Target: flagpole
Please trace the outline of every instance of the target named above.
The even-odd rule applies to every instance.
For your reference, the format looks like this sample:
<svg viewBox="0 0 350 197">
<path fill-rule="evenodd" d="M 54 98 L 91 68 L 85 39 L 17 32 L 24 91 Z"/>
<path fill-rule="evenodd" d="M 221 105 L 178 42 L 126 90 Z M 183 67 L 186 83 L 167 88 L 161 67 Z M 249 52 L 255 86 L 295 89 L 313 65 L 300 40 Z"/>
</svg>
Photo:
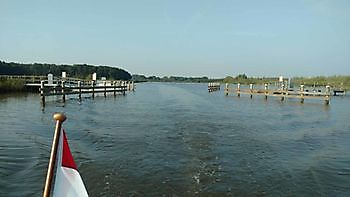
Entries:
<svg viewBox="0 0 350 197">
<path fill-rule="evenodd" d="M 62 113 L 55 113 L 53 116 L 54 120 L 56 121 L 56 125 L 54 134 L 53 139 L 51 150 L 49 163 L 47 172 L 45 184 L 44 188 L 43 197 L 48 197 L 50 196 L 51 186 L 54 170 L 55 162 L 56 164 L 56 159 L 58 144 L 60 136 L 62 124 L 66 119 L 66 116 Z"/>
</svg>

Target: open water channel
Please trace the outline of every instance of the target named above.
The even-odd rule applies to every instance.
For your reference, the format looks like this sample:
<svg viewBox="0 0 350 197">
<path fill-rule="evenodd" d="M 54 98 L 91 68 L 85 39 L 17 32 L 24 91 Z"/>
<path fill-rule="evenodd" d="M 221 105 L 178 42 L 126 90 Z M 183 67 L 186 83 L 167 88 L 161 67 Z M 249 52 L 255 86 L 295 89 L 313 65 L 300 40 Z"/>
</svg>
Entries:
<svg viewBox="0 0 350 197">
<path fill-rule="evenodd" d="M 85 98 L 81 102 L 72 97 L 63 103 L 48 99 L 45 109 L 41 109 L 39 96 L 35 94 L 14 94 L 0 95 L 0 196 L 40 196 L 42 192 L 54 128 L 53 113 L 58 111 L 67 114 L 67 120 L 64 125 L 74 158 L 90 196 L 350 196 L 350 97 L 333 97 L 329 106 L 325 106 L 321 100 L 305 100 L 304 104 L 292 99 L 282 102 L 277 98 L 270 98 L 266 101 L 261 97 L 248 98 L 248 96 L 224 96 L 223 91 L 208 93 L 205 84 L 145 83 L 137 85 L 136 91 L 129 93 L 125 96 Z"/>
</svg>

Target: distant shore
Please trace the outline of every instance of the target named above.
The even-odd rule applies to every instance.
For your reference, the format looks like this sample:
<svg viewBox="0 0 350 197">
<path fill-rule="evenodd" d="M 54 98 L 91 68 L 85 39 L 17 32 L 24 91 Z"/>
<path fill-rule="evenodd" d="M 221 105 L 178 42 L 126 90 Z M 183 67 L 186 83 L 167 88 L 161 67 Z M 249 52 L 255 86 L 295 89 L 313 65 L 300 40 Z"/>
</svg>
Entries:
<svg viewBox="0 0 350 197">
<path fill-rule="evenodd" d="M 244 74 L 241 74 L 235 77 L 229 76 L 222 78 L 211 79 L 207 77 L 183 77 L 175 76 L 165 77 L 149 76 L 149 77 L 142 75 L 133 75 L 132 78 L 135 82 L 175 82 L 182 83 L 180 82 L 187 83 L 207 83 L 214 82 L 234 84 L 240 83 L 246 85 L 251 84 L 262 85 L 266 83 L 272 84 L 279 81 L 279 77 L 249 77 Z M 292 84 L 295 85 L 318 86 L 324 86 L 329 85 L 335 88 L 341 88 L 350 89 L 350 76 L 319 76 L 315 77 L 294 77 L 290 79 Z"/>
<path fill-rule="evenodd" d="M 278 82 L 278 77 L 248 77 L 244 75 L 239 75 L 236 77 L 230 77 L 214 79 L 210 79 L 207 77 L 164 77 L 162 78 L 153 76 L 151 77 L 138 77 L 133 76 L 132 80 L 136 82 L 164 82 L 187 83 L 205 83 L 214 82 L 234 84 L 239 83 L 245 85 L 252 84 L 261 85 L 265 83 L 272 84 Z M 291 78 L 291 83 L 296 86 L 298 86 L 302 84 L 308 86 L 324 86 L 329 85 L 333 88 L 350 89 L 350 76 L 330 76 L 328 77 L 322 76 L 308 78 L 304 77 L 297 77 Z M 25 80 L 21 79 L 15 79 L 1 78 L 0 76 L 0 93 L 17 92 L 29 92 L 34 91 L 25 87 Z"/>
</svg>

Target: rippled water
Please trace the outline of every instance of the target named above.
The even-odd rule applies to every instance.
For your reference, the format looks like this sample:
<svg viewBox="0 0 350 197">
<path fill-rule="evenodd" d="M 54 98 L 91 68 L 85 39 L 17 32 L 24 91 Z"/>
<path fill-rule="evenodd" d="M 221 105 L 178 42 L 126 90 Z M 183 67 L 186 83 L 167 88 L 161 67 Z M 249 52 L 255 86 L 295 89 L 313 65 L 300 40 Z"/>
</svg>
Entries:
<svg viewBox="0 0 350 197">
<path fill-rule="evenodd" d="M 123 96 L 90 99 L 86 98 L 81 102 L 72 97 L 64 104 L 53 100 L 48 101 L 45 109 L 41 109 L 39 96 L 34 94 L 18 95 L 0 95 L 0 196 L 41 196 L 54 127 L 52 113 L 58 111 L 65 112 L 68 118 L 64 124 L 72 151 L 82 177 L 91 196 L 190 196 L 198 195 L 207 196 L 350 196 L 350 97 L 332 98 L 330 106 L 324 106 L 322 101 L 307 100 L 301 105 L 298 100 L 279 101 L 276 97 L 266 101 L 261 97 L 250 99 L 246 97 L 224 96 L 223 92 L 208 93 L 204 84 L 146 83 L 138 84 L 136 92 Z"/>
</svg>

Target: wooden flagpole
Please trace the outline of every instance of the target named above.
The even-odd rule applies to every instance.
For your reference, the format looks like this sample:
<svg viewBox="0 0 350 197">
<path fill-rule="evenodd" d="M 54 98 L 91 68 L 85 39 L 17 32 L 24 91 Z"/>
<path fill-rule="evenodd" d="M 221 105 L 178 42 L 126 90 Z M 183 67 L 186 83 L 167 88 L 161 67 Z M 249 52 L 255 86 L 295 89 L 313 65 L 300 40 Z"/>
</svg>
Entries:
<svg viewBox="0 0 350 197">
<path fill-rule="evenodd" d="M 55 132 L 54 133 L 49 162 L 46 178 L 43 195 L 43 197 L 48 197 L 50 196 L 51 186 L 54 170 L 55 162 L 56 164 L 56 159 L 58 144 L 60 136 L 62 124 L 66 119 L 66 116 L 62 113 L 55 113 L 53 116 L 56 122 Z"/>
</svg>

